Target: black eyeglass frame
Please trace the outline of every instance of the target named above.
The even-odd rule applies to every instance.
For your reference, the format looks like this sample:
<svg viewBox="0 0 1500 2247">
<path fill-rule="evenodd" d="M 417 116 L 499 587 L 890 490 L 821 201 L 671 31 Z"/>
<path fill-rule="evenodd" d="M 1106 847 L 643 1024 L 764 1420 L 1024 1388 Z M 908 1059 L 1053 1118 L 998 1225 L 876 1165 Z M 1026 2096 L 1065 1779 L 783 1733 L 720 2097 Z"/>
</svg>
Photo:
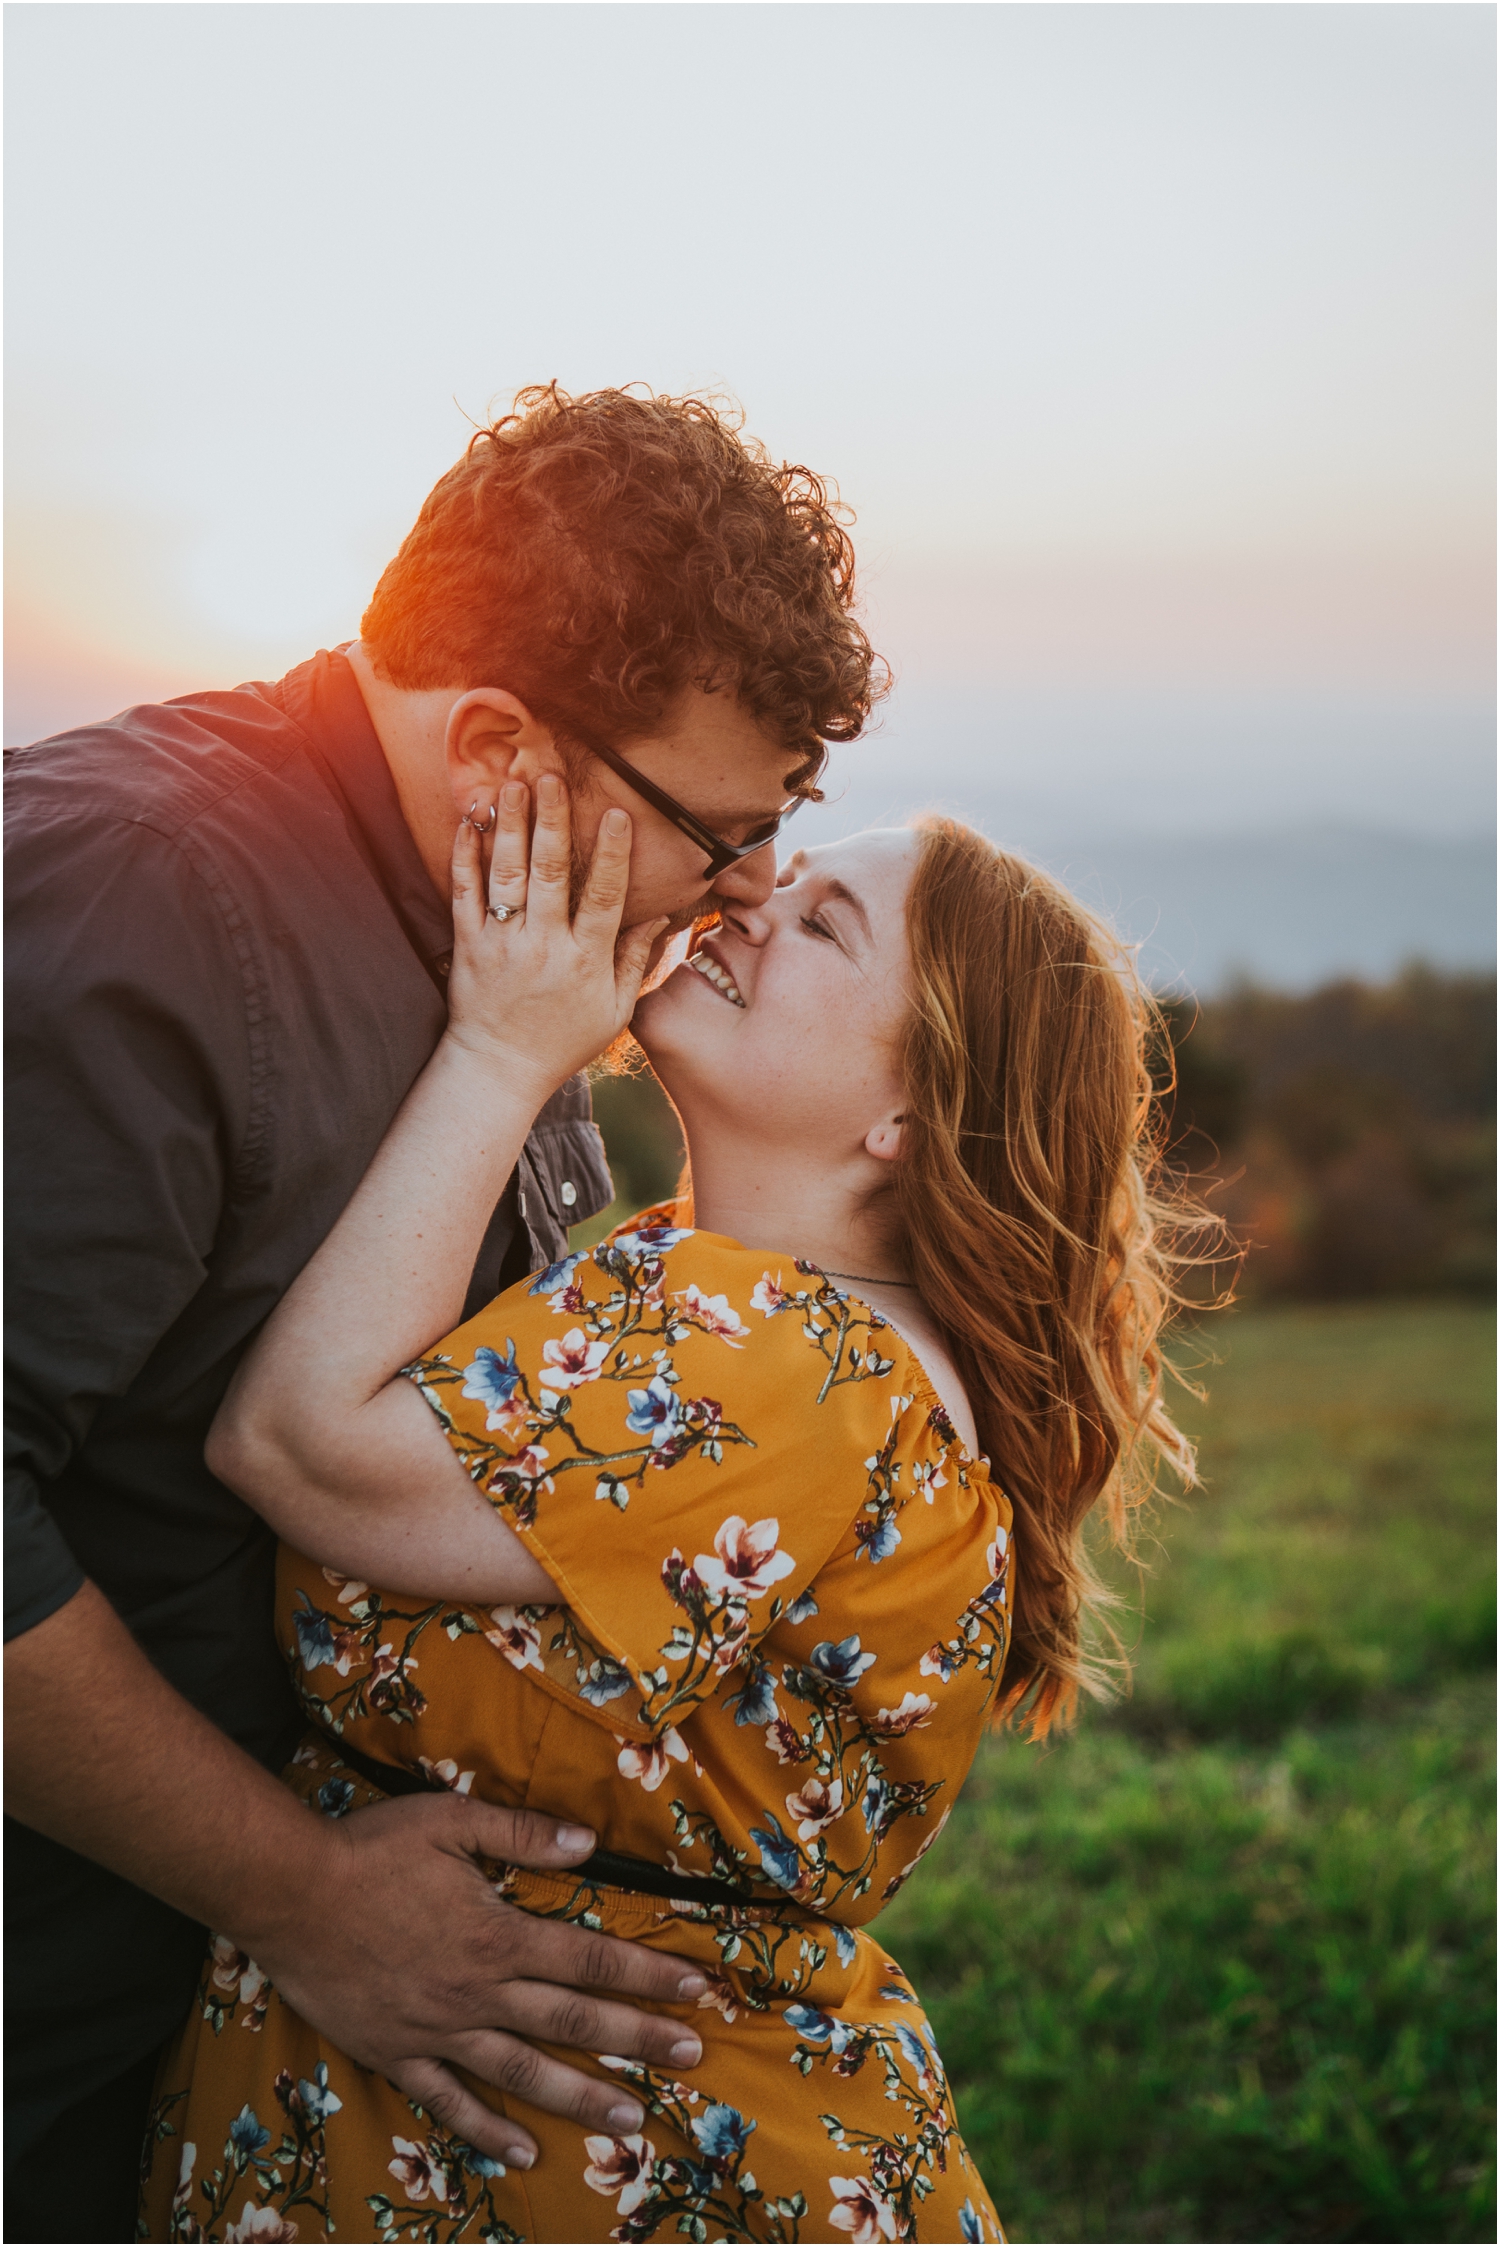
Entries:
<svg viewBox="0 0 1500 2247">
<path fill-rule="evenodd" d="M 725 841 L 663 789 L 645 776 L 614 750 L 591 741 L 584 746 L 709 857 L 708 876 L 715 877 L 731 865 L 767 847 L 788 820 L 807 799 L 802 796 L 793 797 L 779 813 L 744 842 L 736 844 Z"/>
</svg>

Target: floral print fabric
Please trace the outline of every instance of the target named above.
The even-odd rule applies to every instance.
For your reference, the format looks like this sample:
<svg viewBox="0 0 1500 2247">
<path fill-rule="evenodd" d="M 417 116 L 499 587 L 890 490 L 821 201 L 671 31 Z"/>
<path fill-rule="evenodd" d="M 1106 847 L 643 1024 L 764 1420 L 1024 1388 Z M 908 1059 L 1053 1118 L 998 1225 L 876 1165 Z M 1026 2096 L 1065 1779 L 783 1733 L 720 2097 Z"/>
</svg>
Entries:
<svg viewBox="0 0 1500 2247">
<path fill-rule="evenodd" d="M 667 1207 L 512 1290 L 409 1369 L 469 1473 L 548 1570 L 565 1605 L 479 1608 L 398 1598 L 282 1553 L 277 1625 L 313 1729 L 287 1779 L 323 1814 L 340 1816 L 375 1793 L 337 1754 L 337 1740 L 449 1786 L 591 1822 L 605 1848 L 746 1888 L 745 1907 L 661 1901 L 582 1880 L 495 1868 L 503 1891 L 524 1908 L 578 1920 L 693 1960 L 708 1973 L 703 2063 L 686 2085 L 602 2056 L 596 2070 L 628 2080 L 649 2113 L 641 2134 L 612 2140 L 515 2105 L 543 2149 L 534 2171 L 506 2176 L 316 2036 L 223 1937 L 208 1956 L 196 2012 L 164 2071 L 145 2204 L 147 2238 L 939 2240 L 1000 2238 L 993 2209 L 960 2140 L 932 2034 L 901 1971 L 863 1930 L 932 1842 L 965 1776 L 1004 1666 L 1010 1599 L 1010 1508 L 983 1463 L 967 1456 L 914 1353 L 889 1324 L 815 1269 L 682 1226 Z"/>
</svg>

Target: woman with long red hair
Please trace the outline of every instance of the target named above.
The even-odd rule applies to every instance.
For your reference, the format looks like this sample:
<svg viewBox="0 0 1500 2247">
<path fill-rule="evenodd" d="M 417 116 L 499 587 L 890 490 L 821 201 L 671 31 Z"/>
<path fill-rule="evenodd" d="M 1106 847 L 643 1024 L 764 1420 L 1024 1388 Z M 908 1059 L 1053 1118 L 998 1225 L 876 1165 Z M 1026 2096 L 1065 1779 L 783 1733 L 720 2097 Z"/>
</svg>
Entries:
<svg viewBox="0 0 1500 2247">
<path fill-rule="evenodd" d="M 503 2101 L 539 2151 L 503 2167 L 464 2138 L 465 2103 L 494 2091 L 438 2067 L 420 2105 L 325 2042 L 227 1937 L 212 1946 L 194 2013 L 162 2073 L 145 2201 L 149 2238 L 935 2240 L 1000 2238 L 916 1993 L 867 1928 L 942 1828 L 987 1720 L 1005 1713 L 1042 1735 L 1098 1682 L 1082 1524 L 1099 1507 L 1120 1539 L 1162 1460 L 1190 1478 L 1192 1455 L 1163 1404 L 1160 1331 L 1172 1298 L 1166 1210 L 1153 1198 L 1152 1009 L 1108 933 L 1048 878 L 958 824 L 930 821 L 795 854 L 764 907 L 731 910 L 673 975 L 635 1003 L 654 929 L 617 934 L 629 834 L 605 821 L 592 869 L 570 914 L 567 803 L 549 779 L 529 839 L 524 791 L 502 803 L 487 872 L 473 826 L 459 830 L 451 1028 L 338 1227 L 275 1313 L 217 1422 L 210 1461 L 283 1535 L 277 1628 L 310 1725 L 286 1778 L 328 1825 L 391 1793 L 440 1788 L 589 1819 L 593 1850 L 569 1872 L 492 1868 L 511 1901 L 675 1954 L 687 1963 L 672 2072 L 610 2057 L 608 2002 L 600 2003 L 596 2073 L 619 2086 L 611 2136 L 529 2105 L 543 2071 L 565 2089 L 564 2061 L 542 2052 Z M 541 1102 L 629 1022 L 684 1122 L 692 1188 L 508 1292 L 455 1330 L 484 1224 Z"/>
</svg>

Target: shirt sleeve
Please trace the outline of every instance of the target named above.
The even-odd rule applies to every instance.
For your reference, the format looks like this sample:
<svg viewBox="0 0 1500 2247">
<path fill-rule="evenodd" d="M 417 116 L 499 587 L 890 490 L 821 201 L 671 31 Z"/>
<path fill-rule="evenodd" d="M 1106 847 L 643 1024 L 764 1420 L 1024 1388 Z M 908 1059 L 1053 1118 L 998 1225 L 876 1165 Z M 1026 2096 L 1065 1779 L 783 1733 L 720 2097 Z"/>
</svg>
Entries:
<svg viewBox="0 0 1500 2247">
<path fill-rule="evenodd" d="M 889 1362 L 870 1350 L 840 1377 L 815 1326 L 802 1318 L 757 1315 L 755 1260 L 731 1243 L 656 1224 L 564 1259 L 526 1286 L 512 1289 L 409 1369 L 467 1470 L 546 1569 L 600 1663 L 576 1665 L 576 1695 L 604 1724 L 658 1734 L 709 1695 L 798 1600 L 849 1529 L 868 1495 L 867 1462 L 889 1420 Z"/>
<path fill-rule="evenodd" d="M 587 1075 L 581 1072 L 558 1088 L 537 1117 L 522 1152 L 516 1178 L 517 1203 L 534 1250 L 533 1271 L 568 1254 L 568 1229 L 606 1209 L 615 1196 L 601 1133 L 593 1121 L 591 1095 Z"/>
<path fill-rule="evenodd" d="M 171 838 L 128 820 L 89 819 L 87 806 L 18 815 L 7 852 L 7 1336 L 6 1341 L 7 1637 L 35 1626 L 77 1591 L 83 1574 L 47 1508 L 48 1487 L 71 1463 L 102 1406 L 123 1394 L 202 1284 L 218 1229 L 236 1146 L 243 1143 L 250 1079 L 244 975 L 218 904 Z"/>
<path fill-rule="evenodd" d="M 66 1604 L 82 1588 L 85 1576 L 43 1502 L 37 1480 L 21 1459 L 7 1459 L 5 1477 L 5 1641 L 27 1632 Z M 7 1451 L 13 1440 L 7 1428 Z"/>
</svg>

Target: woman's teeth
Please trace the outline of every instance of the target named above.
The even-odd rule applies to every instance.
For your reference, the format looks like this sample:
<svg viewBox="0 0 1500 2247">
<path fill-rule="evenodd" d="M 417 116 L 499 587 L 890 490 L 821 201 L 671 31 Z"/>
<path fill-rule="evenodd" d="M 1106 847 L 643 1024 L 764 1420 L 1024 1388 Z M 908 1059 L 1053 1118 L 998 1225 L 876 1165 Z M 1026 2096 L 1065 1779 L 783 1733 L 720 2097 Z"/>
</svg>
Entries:
<svg viewBox="0 0 1500 2247">
<path fill-rule="evenodd" d="M 704 953 L 700 951 L 691 956 L 687 964 L 707 979 L 727 998 L 735 1005 L 744 1008 L 746 1003 L 732 977 Z"/>
</svg>

